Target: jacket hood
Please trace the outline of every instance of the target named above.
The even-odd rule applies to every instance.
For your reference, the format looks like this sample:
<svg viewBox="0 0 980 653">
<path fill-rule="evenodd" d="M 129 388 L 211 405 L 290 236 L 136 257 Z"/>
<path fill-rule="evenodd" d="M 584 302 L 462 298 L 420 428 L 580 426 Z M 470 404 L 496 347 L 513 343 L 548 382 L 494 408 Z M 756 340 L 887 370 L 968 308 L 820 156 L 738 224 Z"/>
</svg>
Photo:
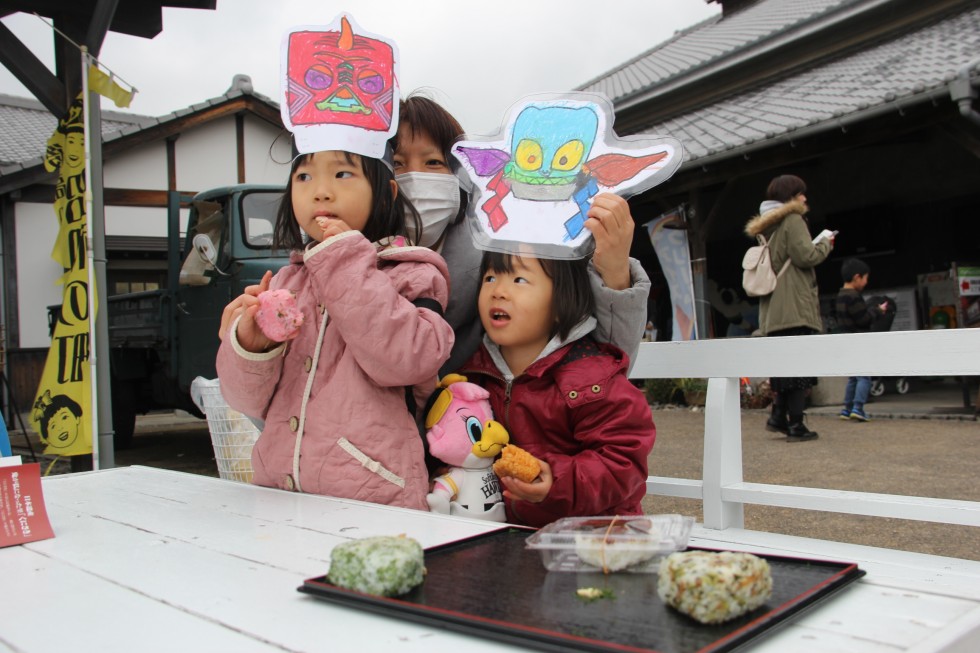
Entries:
<svg viewBox="0 0 980 653">
<path fill-rule="evenodd" d="M 597 321 L 593 316 L 589 316 L 573 328 L 565 339 L 560 339 L 557 334 L 550 340 L 534 362 L 541 360 L 560 348 L 585 336 L 595 330 Z M 488 335 L 484 334 L 483 341 L 492 360 L 506 380 L 511 381 L 514 377 L 497 345 L 491 340 Z"/>
<path fill-rule="evenodd" d="M 753 239 L 779 223 L 788 216 L 794 214 L 805 215 L 808 210 L 806 205 L 798 201 L 795 200 L 782 204 L 771 210 L 762 213 L 750 219 L 746 224 L 744 230 L 747 235 Z"/>
</svg>

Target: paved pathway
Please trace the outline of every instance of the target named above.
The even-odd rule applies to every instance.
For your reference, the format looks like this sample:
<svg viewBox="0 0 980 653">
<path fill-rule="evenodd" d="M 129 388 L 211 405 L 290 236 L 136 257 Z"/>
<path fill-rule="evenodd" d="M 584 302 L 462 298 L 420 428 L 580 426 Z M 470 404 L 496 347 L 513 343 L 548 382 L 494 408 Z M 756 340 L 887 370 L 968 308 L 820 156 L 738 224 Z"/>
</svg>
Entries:
<svg viewBox="0 0 980 653">
<path fill-rule="evenodd" d="M 980 501 L 980 484 L 976 482 L 980 461 L 980 422 L 943 419 L 875 419 L 867 423 L 843 422 L 834 415 L 810 415 L 807 425 L 820 434 L 819 440 L 789 444 L 784 437 L 763 430 L 767 411 L 742 411 L 744 481 L 751 482 Z M 980 560 L 980 528 L 751 505 L 745 508 L 746 528 Z M 703 447 L 703 413 L 682 408 L 664 409 L 653 413 L 659 435 L 649 462 L 651 475 L 701 479 Z M 677 512 L 702 518 L 701 501 L 649 496 L 644 501 L 645 512 Z"/>
</svg>

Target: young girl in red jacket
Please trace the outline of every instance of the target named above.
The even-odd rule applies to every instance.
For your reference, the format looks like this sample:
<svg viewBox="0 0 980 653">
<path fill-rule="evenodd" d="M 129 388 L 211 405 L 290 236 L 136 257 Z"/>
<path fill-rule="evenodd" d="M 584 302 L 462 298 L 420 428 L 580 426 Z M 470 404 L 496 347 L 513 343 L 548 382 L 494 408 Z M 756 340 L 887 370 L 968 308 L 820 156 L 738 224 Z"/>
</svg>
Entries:
<svg viewBox="0 0 980 653">
<path fill-rule="evenodd" d="M 595 329 L 594 297 L 589 291 L 587 261 L 539 259 L 529 256 L 487 252 L 482 261 L 478 311 L 486 333 L 482 346 L 463 368 L 463 375 L 488 389 L 495 418 L 508 429 L 511 442 L 535 456 L 541 464 L 541 475 L 530 484 L 511 477 L 502 478 L 508 522 L 540 527 L 565 516 L 629 515 L 642 513 L 640 502 L 646 491 L 647 459 L 654 445 L 655 429 L 647 399 L 627 378 L 628 360 L 622 351 L 611 345 L 597 342 L 590 333 Z"/>
<path fill-rule="evenodd" d="M 388 161 L 338 150 L 301 154 L 293 163 L 274 231 L 274 247 L 292 250 L 290 262 L 273 277 L 270 273 L 224 308 L 217 365 L 222 392 L 229 405 L 247 415 L 264 419 L 264 428 L 252 451 L 255 484 L 427 510 L 428 477 L 421 442 L 413 416 L 406 407 L 406 387 L 418 385 L 432 391 L 440 365 L 448 358 L 455 337 L 441 315 L 448 301 L 448 271 L 441 257 L 427 248 L 406 246 L 405 212 L 415 212 L 400 196 Z M 273 340 L 257 326 L 258 295 L 267 288 L 291 290 L 305 318 L 296 335 L 284 341 Z"/>
</svg>

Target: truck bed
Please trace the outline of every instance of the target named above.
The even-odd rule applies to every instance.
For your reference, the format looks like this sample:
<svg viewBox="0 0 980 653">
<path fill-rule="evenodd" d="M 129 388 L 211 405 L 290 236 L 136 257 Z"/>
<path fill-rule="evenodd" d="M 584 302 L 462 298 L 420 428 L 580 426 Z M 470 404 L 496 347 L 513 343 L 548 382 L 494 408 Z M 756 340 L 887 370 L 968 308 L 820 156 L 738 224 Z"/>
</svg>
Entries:
<svg viewBox="0 0 980 653">
<path fill-rule="evenodd" d="M 166 290 L 154 290 L 116 295 L 108 298 L 108 327 L 110 347 L 151 348 L 167 347 L 173 325 L 170 296 Z"/>
</svg>

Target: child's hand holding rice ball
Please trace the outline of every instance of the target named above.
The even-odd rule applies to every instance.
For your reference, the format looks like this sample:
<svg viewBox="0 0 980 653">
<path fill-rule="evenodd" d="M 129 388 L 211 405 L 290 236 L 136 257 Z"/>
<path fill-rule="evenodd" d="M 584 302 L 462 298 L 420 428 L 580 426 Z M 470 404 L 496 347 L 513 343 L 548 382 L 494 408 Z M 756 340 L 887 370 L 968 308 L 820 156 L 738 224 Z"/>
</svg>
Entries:
<svg viewBox="0 0 980 653">
<path fill-rule="evenodd" d="M 304 315 L 297 307 L 295 297 L 291 291 L 283 289 L 277 290 L 266 290 L 258 295 L 259 307 L 255 315 L 255 320 L 261 330 L 270 340 L 280 343 L 296 337 L 304 320 Z"/>
<path fill-rule="evenodd" d="M 251 320 L 246 319 L 250 314 L 245 312 L 239 322 L 236 334 L 239 344 L 246 350 L 256 352 L 268 351 L 297 336 L 305 316 L 297 307 L 295 297 L 291 291 L 285 289 L 261 291 L 257 297 L 257 309 L 251 315 Z"/>
<path fill-rule="evenodd" d="M 231 327 L 237 323 L 235 336 L 239 346 L 247 351 L 256 353 L 270 350 L 287 341 L 296 337 L 304 320 L 304 315 L 298 308 L 294 294 L 287 289 L 270 290 L 269 286 L 272 276 L 271 272 L 266 272 L 259 284 L 246 287 L 243 294 L 228 304 L 223 312 L 218 337 L 223 340 Z"/>
</svg>

